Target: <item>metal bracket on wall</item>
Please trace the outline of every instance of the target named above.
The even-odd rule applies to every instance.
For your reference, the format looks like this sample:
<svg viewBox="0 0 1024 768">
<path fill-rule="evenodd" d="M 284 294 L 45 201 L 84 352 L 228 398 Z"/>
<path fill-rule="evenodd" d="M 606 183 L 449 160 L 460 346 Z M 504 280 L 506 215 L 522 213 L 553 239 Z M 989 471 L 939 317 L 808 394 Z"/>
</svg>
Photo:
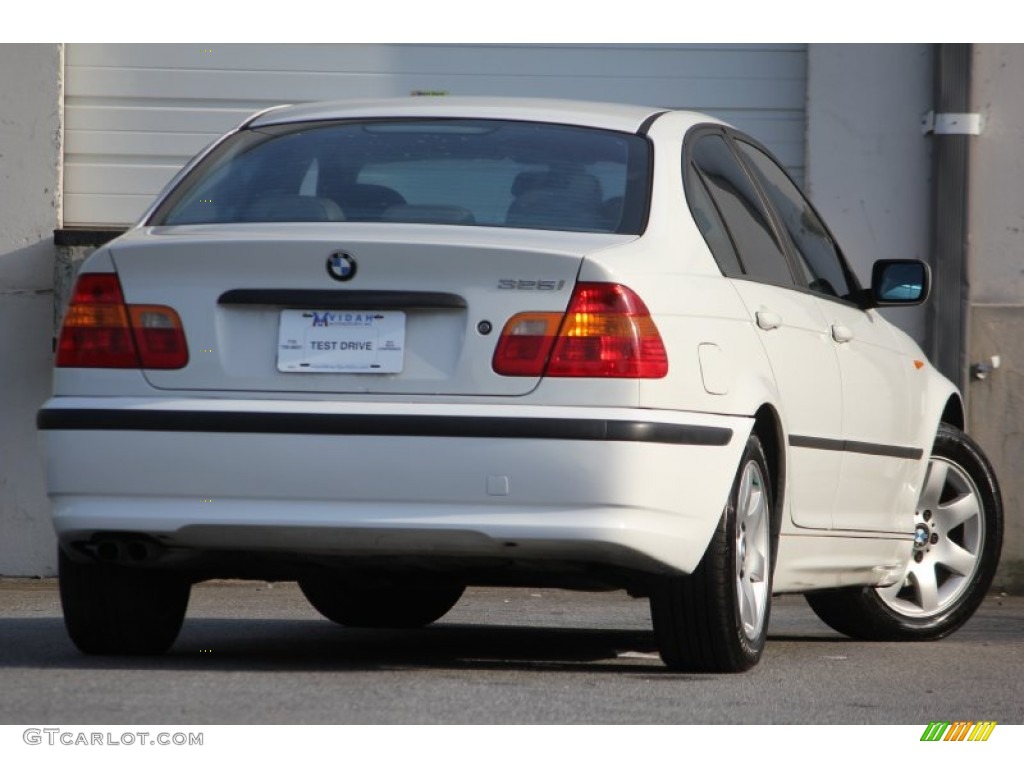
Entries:
<svg viewBox="0 0 1024 768">
<path fill-rule="evenodd" d="M 937 113 L 933 110 L 927 113 L 922 117 L 921 124 L 923 134 L 950 135 L 980 135 L 983 130 L 983 119 L 981 113 Z"/>
</svg>

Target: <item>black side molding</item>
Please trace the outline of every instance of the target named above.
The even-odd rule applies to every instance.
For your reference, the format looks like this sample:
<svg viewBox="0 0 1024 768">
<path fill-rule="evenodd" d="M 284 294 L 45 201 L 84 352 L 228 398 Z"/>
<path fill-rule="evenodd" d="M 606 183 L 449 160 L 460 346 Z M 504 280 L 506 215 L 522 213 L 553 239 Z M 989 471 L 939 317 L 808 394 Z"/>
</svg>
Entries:
<svg viewBox="0 0 1024 768">
<path fill-rule="evenodd" d="M 789 446 L 794 447 L 832 451 L 847 452 L 906 459 L 919 460 L 923 455 L 923 450 L 911 447 L 895 446 L 855 441 L 810 437 L 810 436 L 789 435 Z"/>
<path fill-rule="evenodd" d="M 479 417 L 257 412 L 224 412 L 163 410 L 51 409 L 38 411 L 37 425 L 40 430 L 140 431 L 254 434 L 288 434 L 333 435 L 544 439 L 584 441 L 636 442 L 681 445 L 726 446 L 734 433 L 727 428 L 639 421 L 596 419 Z"/>
</svg>

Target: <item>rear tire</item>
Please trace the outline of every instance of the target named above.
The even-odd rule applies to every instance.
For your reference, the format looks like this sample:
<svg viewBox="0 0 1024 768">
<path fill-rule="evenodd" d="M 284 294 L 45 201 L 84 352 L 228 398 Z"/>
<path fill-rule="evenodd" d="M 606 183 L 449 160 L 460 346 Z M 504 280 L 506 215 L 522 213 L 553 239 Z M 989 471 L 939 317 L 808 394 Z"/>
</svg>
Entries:
<svg viewBox="0 0 1024 768">
<path fill-rule="evenodd" d="M 938 431 L 915 515 L 917 535 L 914 552 L 903 578 L 893 586 L 880 588 L 862 587 L 826 591 L 804 595 L 812 609 L 828 626 L 854 639 L 888 641 L 923 641 L 940 639 L 959 629 L 976 611 L 991 585 L 999 560 L 1002 539 L 1003 515 L 1001 496 L 992 467 L 978 445 L 959 429 L 943 423 Z"/>
<path fill-rule="evenodd" d="M 447 583 L 409 584 L 390 583 L 377 585 L 356 585 L 335 579 L 318 578 L 299 580 L 299 586 L 311 605 L 326 618 L 342 626 L 368 628 L 413 628 L 428 625 L 443 617 L 460 599 L 465 589 L 464 585 Z"/>
<path fill-rule="evenodd" d="M 191 585 L 187 579 L 177 574 L 91 562 L 79 562 L 58 551 L 59 588 L 66 629 L 73 643 L 83 653 L 95 655 L 159 655 L 167 651 L 175 641 L 182 625 L 187 607 Z"/>
<path fill-rule="evenodd" d="M 776 542 L 770 477 L 764 452 L 758 436 L 751 435 L 740 463 L 730 496 L 717 529 L 697 569 L 689 576 L 663 577 L 651 594 L 652 619 L 661 657 L 669 669 L 692 672 L 742 672 L 758 664 L 766 642 L 771 600 L 771 582 Z"/>
</svg>

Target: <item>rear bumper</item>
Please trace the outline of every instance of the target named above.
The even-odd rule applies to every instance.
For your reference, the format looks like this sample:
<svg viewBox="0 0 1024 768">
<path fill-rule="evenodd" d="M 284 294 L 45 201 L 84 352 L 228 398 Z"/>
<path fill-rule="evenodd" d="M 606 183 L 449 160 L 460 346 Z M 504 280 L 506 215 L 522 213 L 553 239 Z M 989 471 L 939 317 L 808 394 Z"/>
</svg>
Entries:
<svg viewBox="0 0 1024 768">
<path fill-rule="evenodd" d="M 692 570 L 700 559 L 722 512 L 752 419 L 651 410 L 493 405 L 470 406 L 227 399 L 128 399 L 60 397 L 50 400 L 39 414 L 55 526 L 62 544 L 70 545 L 107 532 L 143 534 L 172 550 L 199 552 L 226 551 L 311 556 L 517 559 L 544 562 L 609 564 L 648 572 Z"/>
</svg>

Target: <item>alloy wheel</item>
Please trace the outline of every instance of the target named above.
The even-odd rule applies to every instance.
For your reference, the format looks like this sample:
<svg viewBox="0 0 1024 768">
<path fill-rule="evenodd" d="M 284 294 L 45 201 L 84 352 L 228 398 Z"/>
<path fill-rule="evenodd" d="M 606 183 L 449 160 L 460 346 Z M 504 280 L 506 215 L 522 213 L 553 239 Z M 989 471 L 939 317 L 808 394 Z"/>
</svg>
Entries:
<svg viewBox="0 0 1024 768">
<path fill-rule="evenodd" d="M 903 579 L 895 585 L 878 589 L 879 596 L 891 610 L 906 616 L 925 617 L 940 613 L 957 600 L 969 586 L 981 560 L 981 552 L 985 537 L 985 520 L 978 490 L 967 471 L 954 462 L 942 457 L 932 457 L 915 514 L 915 531 L 914 552 Z"/>
<path fill-rule="evenodd" d="M 759 465 L 754 461 L 749 461 L 744 468 L 737 496 L 736 545 L 735 549 L 737 602 L 743 630 L 748 639 L 754 639 L 762 632 L 768 606 L 768 574 L 770 530 L 769 509 L 764 480 Z"/>
</svg>

